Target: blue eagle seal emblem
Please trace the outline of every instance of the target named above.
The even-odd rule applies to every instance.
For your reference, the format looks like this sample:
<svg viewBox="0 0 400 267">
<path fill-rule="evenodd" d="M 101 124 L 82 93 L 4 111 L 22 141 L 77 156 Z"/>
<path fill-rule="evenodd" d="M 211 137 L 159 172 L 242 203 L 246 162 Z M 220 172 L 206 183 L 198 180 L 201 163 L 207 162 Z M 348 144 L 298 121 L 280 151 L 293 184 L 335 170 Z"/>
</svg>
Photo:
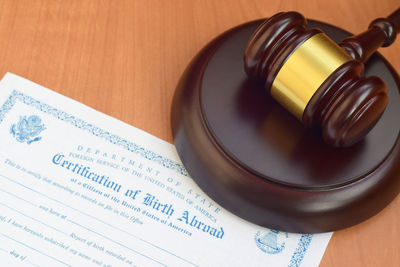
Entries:
<svg viewBox="0 0 400 267">
<path fill-rule="evenodd" d="M 286 239 L 288 238 L 288 234 L 285 232 L 283 232 L 275 230 L 271 230 L 267 233 L 259 231 L 256 233 L 254 238 L 257 246 L 260 250 L 266 253 L 271 254 L 276 254 L 281 252 L 285 247 Z"/>
<path fill-rule="evenodd" d="M 14 137 L 15 137 L 18 142 L 30 144 L 37 141 L 41 140 L 41 136 L 40 138 L 39 135 L 42 131 L 46 129 L 39 116 L 33 115 L 32 115 L 28 117 L 26 116 L 20 117 L 20 119 L 18 123 L 12 125 L 10 129 L 10 134 Z"/>
</svg>

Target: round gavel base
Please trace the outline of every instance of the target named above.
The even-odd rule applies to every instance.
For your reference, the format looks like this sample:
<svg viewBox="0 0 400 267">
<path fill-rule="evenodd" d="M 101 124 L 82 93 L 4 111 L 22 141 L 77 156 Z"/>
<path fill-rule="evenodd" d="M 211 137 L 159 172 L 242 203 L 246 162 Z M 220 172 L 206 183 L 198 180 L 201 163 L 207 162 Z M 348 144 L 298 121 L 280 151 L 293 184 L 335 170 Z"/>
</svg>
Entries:
<svg viewBox="0 0 400 267">
<path fill-rule="evenodd" d="M 399 137 L 400 115 L 399 76 L 380 54 L 373 55 L 367 63 L 365 76 L 376 75 L 384 79 L 388 87 L 389 95 L 388 107 L 379 122 L 363 141 L 349 148 L 333 148 L 324 144 L 317 129 L 307 129 L 268 95 L 262 83 L 249 80 L 244 71 L 243 62 L 243 52 L 250 36 L 262 20 L 241 25 L 226 32 L 209 43 L 193 60 L 184 73 L 177 87 L 172 108 L 172 126 L 175 144 L 180 157 L 187 170 L 200 187 L 213 199 L 223 207 L 240 217 L 257 224 L 274 229 L 292 232 L 312 233 L 337 230 L 362 222 L 380 211 L 394 199 L 400 190 L 400 148 Z M 309 27 L 319 27 L 334 40 L 339 41 L 350 34 L 340 29 L 317 21 L 309 21 Z"/>
</svg>

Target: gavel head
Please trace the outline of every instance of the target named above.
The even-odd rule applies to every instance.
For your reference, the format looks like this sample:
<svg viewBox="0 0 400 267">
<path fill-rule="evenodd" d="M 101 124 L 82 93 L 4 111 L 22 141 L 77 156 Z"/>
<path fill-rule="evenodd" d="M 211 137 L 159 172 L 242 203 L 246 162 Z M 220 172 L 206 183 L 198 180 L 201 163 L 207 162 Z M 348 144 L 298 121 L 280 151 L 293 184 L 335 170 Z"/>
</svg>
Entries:
<svg viewBox="0 0 400 267">
<path fill-rule="evenodd" d="M 252 35 L 247 45 L 244 58 L 246 71 L 249 76 L 265 80 L 265 87 L 277 101 L 307 126 L 321 125 L 323 138 L 327 144 L 339 147 L 352 145 L 360 140 L 372 129 L 383 113 L 388 101 L 386 85 L 379 77 L 361 77 L 364 69 L 363 63 L 356 61 L 343 49 L 333 41 L 319 29 L 306 29 L 306 19 L 297 12 L 287 12 L 277 14 L 262 23 Z"/>
</svg>

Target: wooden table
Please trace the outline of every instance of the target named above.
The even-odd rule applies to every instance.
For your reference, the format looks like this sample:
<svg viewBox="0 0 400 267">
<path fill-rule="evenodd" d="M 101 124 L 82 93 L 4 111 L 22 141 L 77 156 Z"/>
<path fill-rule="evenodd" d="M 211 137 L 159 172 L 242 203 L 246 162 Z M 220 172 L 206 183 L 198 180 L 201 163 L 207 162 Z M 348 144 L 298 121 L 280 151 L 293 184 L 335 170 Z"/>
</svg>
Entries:
<svg viewBox="0 0 400 267">
<path fill-rule="evenodd" d="M 144 130 L 172 143 L 170 124 L 170 108 L 175 87 L 180 76 L 191 59 L 202 47 L 214 37 L 233 26 L 252 20 L 270 16 L 279 11 L 297 10 L 307 17 L 331 23 L 355 33 L 362 32 L 373 18 L 386 16 L 400 5 L 398 0 L 319 1 L 315 0 L 302 1 L 288 0 L 275 1 L 231 0 L 167 0 L 163 1 L 149 0 L 111 0 L 107 1 L 65 0 L 0 0 L 0 76 L 8 71 L 18 74 L 88 105 L 98 110 Z M 400 266 L 400 197 L 397 197 L 389 206 L 376 216 L 361 224 L 335 233 L 322 260 L 321 266 Z M 400 73 L 400 40 L 395 45 L 380 51 Z"/>
</svg>

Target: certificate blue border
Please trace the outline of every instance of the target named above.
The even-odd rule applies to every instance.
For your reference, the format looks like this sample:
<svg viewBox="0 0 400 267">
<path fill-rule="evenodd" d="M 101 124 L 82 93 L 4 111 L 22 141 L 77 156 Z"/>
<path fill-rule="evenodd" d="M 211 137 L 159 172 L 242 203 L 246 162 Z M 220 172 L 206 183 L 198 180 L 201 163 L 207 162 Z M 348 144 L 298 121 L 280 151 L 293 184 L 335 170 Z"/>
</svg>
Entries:
<svg viewBox="0 0 400 267">
<path fill-rule="evenodd" d="M 165 168 L 173 170 L 184 176 L 189 177 L 188 173 L 182 164 L 176 162 L 170 159 L 160 155 L 135 143 L 122 138 L 74 116 L 63 111 L 57 109 L 45 103 L 43 103 L 33 98 L 18 91 L 13 90 L 9 97 L 5 102 L 0 109 L 0 123 L 2 122 L 7 112 L 9 112 L 15 104 L 17 100 L 21 101 L 23 103 L 33 107 L 52 116 L 70 124 L 70 125 L 74 126 L 109 142 L 125 149 L 153 162 L 157 163 Z"/>
<path fill-rule="evenodd" d="M 17 101 L 18 101 L 32 107 L 80 129 L 81 129 L 110 143 L 121 147 L 146 159 L 159 164 L 164 167 L 175 171 L 184 176 L 189 177 L 189 175 L 183 165 L 143 147 L 135 143 L 122 138 L 74 116 L 33 98 L 14 89 L 10 95 L 0 108 L 0 123 L 2 123 L 7 113 L 13 108 Z M 288 266 L 293 267 L 300 266 L 301 263 L 313 238 L 313 234 L 303 234 L 301 237 L 288 265 Z"/>
</svg>

